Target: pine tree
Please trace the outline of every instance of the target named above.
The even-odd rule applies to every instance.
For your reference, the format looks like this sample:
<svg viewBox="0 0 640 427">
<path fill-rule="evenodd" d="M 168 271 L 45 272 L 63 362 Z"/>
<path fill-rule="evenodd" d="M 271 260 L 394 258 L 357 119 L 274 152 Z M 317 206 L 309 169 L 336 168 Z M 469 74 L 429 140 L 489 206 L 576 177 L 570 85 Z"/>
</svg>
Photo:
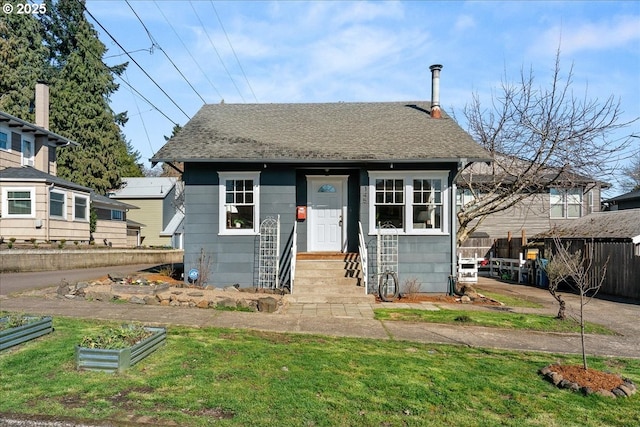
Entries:
<svg viewBox="0 0 640 427">
<path fill-rule="evenodd" d="M 34 98 L 35 83 L 45 77 L 45 66 L 47 62 L 48 52 L 42 41 L 42 25 L 32 14 L 0 13 L 0 110 L 18 117 L 26 121 L 33 122 L 34 115 L 30 108 Z M 15 7 L 16 2 L 6 2 L 2 4 L 11 4 Z"/>
<path fill-rule="evenodd" d="M 70 149 L 60 150 L 58 161 L 58 175 L 79 184 L 87 186 L 102 194 L 119 186 L 121 176 L 142 176 L 135 153 L 122 134 L 120 126 L 127 122 L 126 113 L 114 114 L 109 105 L 109 97 L 119 88 L 113 79 L 124 71 L 126 64 L 109 67 L 102 61 L 106 48 L 93 27 L 84 16 L 84 1 L 72 0 L 60 0 L 54 3 L 47 1 L 47 10 L 51 12 L 42 20 L 46 32 L 45 40 L 50 52 L 51 99 L 50 120 L 52 130 L 69 137 L 78 142 L 81 146 Z"/>
</svg>

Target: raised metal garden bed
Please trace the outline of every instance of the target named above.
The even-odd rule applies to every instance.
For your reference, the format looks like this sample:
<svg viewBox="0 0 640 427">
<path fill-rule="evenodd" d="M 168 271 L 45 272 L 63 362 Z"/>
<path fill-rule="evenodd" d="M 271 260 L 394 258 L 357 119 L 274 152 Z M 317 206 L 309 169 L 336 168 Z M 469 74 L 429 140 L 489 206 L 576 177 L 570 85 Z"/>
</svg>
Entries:
<svg viewBox="0 0 640 427">
<path fill-rule="evenodd" d="M 52 317 L 32 317 L 28 316 L 28 319 L 33 319 L 33 321 L 27 324 L 0 331 L 0 351 L 1 351 L 52 332 L 53 330 Z M 0 318 L 0 322 L 5 322 L 8 318 Z"/>
<path fill-rule="evenodd" d="M 100 371 L 112 373 L 117 372 L 122 372 L 135 364 L 156 350 L 163 345 L 166 339 L 166 328 L 158 327 L 144 327 L 154 334 L 132 346 L 121 349 L 100 349 L 77 346 L 75 354 L 77 368 L 81 370 L 87 370 Z"/>
</svg>

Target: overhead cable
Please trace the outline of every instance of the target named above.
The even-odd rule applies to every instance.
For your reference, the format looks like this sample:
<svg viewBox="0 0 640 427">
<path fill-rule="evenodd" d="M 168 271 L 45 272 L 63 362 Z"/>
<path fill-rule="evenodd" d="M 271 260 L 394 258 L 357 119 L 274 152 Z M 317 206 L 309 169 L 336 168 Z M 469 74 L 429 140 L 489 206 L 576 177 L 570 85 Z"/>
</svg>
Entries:
<svg viewBox="0 0 640 427">
<path fill-rule="evenodd" d="M 205 104 L 207 104 L 205 100 L 184 75 L 173 61 L 164 50 L 157 42 L 153 37 L 148 29 L 144 23 L 136 12 L 131 5 L 128 0 L 125 0 L 127 4 L 130 8 L 145 30 L 152 43 L 152 47 L 156 47 L 164 54 L 167 59 L 173 66 L 180 75 L 191 88 L 194 92 L 201 100 Z"/>
<path fill-rule="evenodd" d="M 216 47 L 208 33 L 205 26 L 202 21 L 196 9 L 193 5 L 193 1 L 190 1 L 191 8 L 192 8 L 200 24 L 204 31 L 204 32 L 213 48 L 219 60 L 227 74 L 232 82 L 238 93 L 243 102 L 246 102 L 241 92 L 231 74 L 225 65 L 223 60 Z"/>
<path fill-rule="evenodd" d="M 84 4 L 83 5 L 84 9 L 86 12 L 100 27 L 113 41 L 123 52 L 125 52 L 132 62 L 137 65 L 140 69 L 161 91 L 190 121 L 191 118 L 171 97 L 146 71 L 123 47 L 95 17 L 88 10 Z"/>
<path fill-rule="evenodd" d="M 170 21 L 166 16 L 159 6 L 157 2 L 154 0 L 154 3 L 161 14 L 167 23 L 170 27 L 177 38 L 181 43 L 186 52 L 187 52 L 193 61 L 219 97 L 221 100 L 223 97 L 222 95 L 217 88 L 211 81 L 206 73 L 190 51 L 189 49 L 173 26 Z"/>
<path fill-rule="evenodd" d="M 224 34 L 237 62 L 239 67 L 252 94 L 257 103 L 259 102 L 255 93 L 240 62 L 238 57 L 226 31 L 219 15 L 212 0 L 210 0 L 211 4 L 220 25 Z"/>
</svg>

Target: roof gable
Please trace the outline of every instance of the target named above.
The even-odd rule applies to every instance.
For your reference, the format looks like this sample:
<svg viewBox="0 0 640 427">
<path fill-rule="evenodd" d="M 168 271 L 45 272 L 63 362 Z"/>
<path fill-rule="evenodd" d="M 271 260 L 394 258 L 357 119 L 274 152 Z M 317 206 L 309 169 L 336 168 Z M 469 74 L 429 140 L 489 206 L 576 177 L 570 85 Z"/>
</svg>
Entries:
<svg viewBox="0 0 640 427">
<path fill-rule="evenodd" d="M 151 161 L 210 161 L 214 160 L 241 161 L 312 161 L 316 160 L 353 161 L 375 161 L 390 160 L 423 161 L 452 160 L 462 158 L 487 160 L 488 155 L 457 123 L 444 113 L 441 119 L 430 118 L 429 112 L 430 104 L 426 102 L 389 102 L 383 103 L 234 104 L 204 105 L 179 133 L 168 141 Z"/>
</svg>

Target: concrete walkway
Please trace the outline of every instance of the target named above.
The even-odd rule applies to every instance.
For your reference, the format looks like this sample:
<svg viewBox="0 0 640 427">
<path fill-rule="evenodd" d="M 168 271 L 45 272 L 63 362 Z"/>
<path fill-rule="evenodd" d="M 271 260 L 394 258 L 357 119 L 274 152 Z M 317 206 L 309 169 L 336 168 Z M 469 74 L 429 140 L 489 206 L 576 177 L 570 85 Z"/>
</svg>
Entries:
<svg viewBox="0 0 640 427">
<path fill-rule="evenodd" d="M 0 309 L 49 315 L 124 321 L 135 321 L 164 326 L 178 325 L 200 327 L 221 327 L 251 329 L 278 332 L 320 334 L 337 336 L 416 341 L 426 343 L 440 343 L 513 350 L 581 354 L 580 334 L 547 333 L 479 327 L 375 320 L 372 313 L 375 308 L 386 306 L 419 308 L 433 310 L 452 308 L 470 310 L 491 310 L 487 307 L 470 305 L 429 303 L 407 305 L 400 303 L 370 304 L 290 304 L 274 314 L 221 311 L 209 309 L 112 304 L 94 301 L 73 301 L 56 298 L 50 293 L 43 292 L 38 296 L 3 296 L 0 300 Z M 638 303 L 608 301 L 595 298 L 585 309 L 586 320 L 608 326 L 619 334 L 614 336 L 588 335 L 586 341 L 588 354 L 597 356 L 640 358 L 640 307 Z M 507 284 L 483 278 L 477 287 L 484 290 L 517 296 L 541 303 L 544 307 L 535 309 L 513 308 L 513 312 L 532 312 L 555 315 L 558 309 L 548 291 L 531 287 Z M 566 295 L 569 316 L 575 315 L 579 307 L 576 295 Z"/>
</svg>

